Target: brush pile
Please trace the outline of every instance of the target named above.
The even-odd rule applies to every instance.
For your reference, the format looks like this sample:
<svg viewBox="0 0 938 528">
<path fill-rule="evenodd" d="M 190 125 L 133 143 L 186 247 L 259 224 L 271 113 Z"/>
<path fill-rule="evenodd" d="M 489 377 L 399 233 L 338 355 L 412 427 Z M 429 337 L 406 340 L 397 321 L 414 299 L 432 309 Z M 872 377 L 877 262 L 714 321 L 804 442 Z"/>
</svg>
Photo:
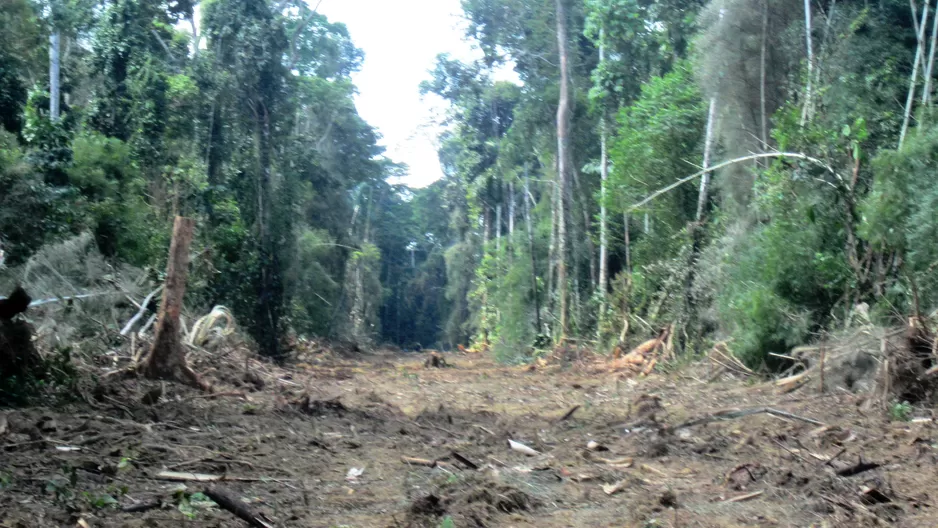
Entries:
<svg viewBox="0 0 938 528">
<path fill-rule="evenodd" d="M 905 326 L 886 328 L 868 325 L 813 346 L 797 347 L 788 357 L 793 363 L 791 373 L 774 382 L 780 392 L 793 392 L 806 385 L 814 385 L 826 390 L 840 389 L 869 396 L 868 403 L 884 406 L 897 402 L 908 402 L 914 404 L 938 404 L 938 340 L 934 331 L 938 318 L 936 313 L 929 317 L 913 316 Z"/>
</svg>

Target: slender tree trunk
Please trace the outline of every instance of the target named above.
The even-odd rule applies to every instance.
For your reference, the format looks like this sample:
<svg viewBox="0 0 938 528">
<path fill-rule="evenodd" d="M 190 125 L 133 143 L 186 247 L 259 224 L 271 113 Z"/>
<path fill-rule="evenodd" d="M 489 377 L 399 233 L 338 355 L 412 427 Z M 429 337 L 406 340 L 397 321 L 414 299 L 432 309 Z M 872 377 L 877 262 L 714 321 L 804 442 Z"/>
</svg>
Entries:
<svg viewBox="0 0 938 528">
<path fill-rule="evenodd" d="M 508 216 L 508 230 L 509 240 L 513 235 L 514 231 L 515 213 L 515 205 L 516 200 L 514 182 L 509 180 L 509 193 Z"/>
<path fill-rule="evenodd" d="M 807 82 L 804 105 L 802 110 L 801 125 L 804 126 L 809 118 L 809 110 L 813 95 L 813 81 L 814 59 L 813 48 L 812 27 L 811 4 L 811 0 L 804 0 L 806 40 L 807 54 Z"/>
<path fill-rule="evenodd" d="M 271 160 L 272 143 L 270 117 L 266 103 L 259 101 L 258 144 L 258 175 L 257 188 L 258 226 L 261 260 L 261 282 L 258 303 L 256 309 L 256 316 L 261 328 L 258 343 L 263 354 L 269 357 L 276 357 L 280 354 L 279 339 L 279 329 L 280 295 L 278 291 L 279 273 L 279 261 L 271 232 L 271 214 L 270 205 L 272 173 Z"/>
<path fill-rule="evenodd" d="M 919 66 L 923 72 L 926 68 L 924 34 L 920 35 L 920 30 L 924 33 L 924 29 L 920 28 L 919 21 L 915 0 L 910 0 L 910 5 L 911 13 L 914 29 L 914 31 L 919 43 L 922 47 L 922 53 L 918 57 Z M 923 21 L 924 26 L 925 21 Z"/>
<path fill-rule="evenodd" d="M 623 228 L 625 256 L 625 268 L 622 273 L 622 310 L 623 324 L 619 339 L 620 344 L 625 344 L 629 330 L 630 294 L 632 268 L 631 255 L 630 222 L 630 216 L 627 211 L 623 213 Z"/>
<path fill-rule="evenodd" d="M 705 172 L 701 179 L 696 218 L 691 230 L 691 249 L 685 287 L 685 303 L 687 311 L 687 323 L 686 334 L 690 336 L 691 346 L 696 349 L 701 334 L 698 330 L 699 308 L 694 289 L 699 259 L 703 243 L 703 233 L 709 194 L 710 172 Z M 703 167 L 705 171 L 710 168 L 716 112 L 716 97 L 712 97 L 710 101 L 703 157 Z"/>
<path fill-rule="evenodd" d="M 566 222 L 566 206 L 568 190 L 568 174 L 571 169 L 570 142 L 569 133 L 571 117 L 571 103 L 569 73 L 569 61 L 567 37 L 566 7 L 564 0 L 556 0 L 556 24 L 560 69 L 560 92 L 557 116 L 558 168 L 559 201 L 558 214 L 558 251 L 559 261 L 557 283 L 558 281 L 560 312 L 560 337 L 561 341 L 565 338 L 568 330 L 568 289 L 567 285 Z"/>
<path fill-rule="evenodd" d="M 192 32 L 193 42 L 193 56 L 194 58 L 198 57 L 201 39 L 201 35 L 198 31 L 198 29 L 195 18 L 195 6 L 193 6 L 193 10 L 192 14 L 189 18 L 189 20 Z"/>
<path fill-rule="evenodd" d="M 550 188 L 551 194 L 551 228 L 548 252 L 548 260 L 547 309 L 552 314 L 554 310 L 554 304 L 557 288 L 556 284 L 557 264 L 557 239 L 559 190 L 559 186 L 555 180 Z"/>
<path fill-rule="evenodd" d="M 208 186 L 208 191 L 205 195 L 205 203 L 212 226 L 214 227 L 216 219 L 214 208 L 214 196 L 222 184 L 221 167 L 223 162 L 221 149 L 223 129 L 221 106 L 218 95 L 212 99 L 209 119 L 208 136 L 205 161 Z"/>
<path fill-rule="evenodd" d="M 497 255 L 500 255 L 501 249 L 501 237 L 502 215 L 502 204 L 498 203 L 496 206 L 495 236 L 496 238 L 496 247 Z"/>
<path fill-rule="evenodd" d="M 483 254 L 486 254 L 488 250 L 488 245 L 490 238 L 490 229 L 491 225 L 490 218 L 490 208 L 488 204 L 483 204 L 483 219 L 482 217 L 483 224 Z"/>
<path fill-rule="evenodd" d="M 58 29 L 54 29 L 50 37 L 50 119 L 56 122 L 60 116 L 60 103 L 61 99 L 60 86 L 60 64 L 61 42 L 61 34 Z"/>
<path fill-rule="evenodd" d="M 600 238 L 598 290 L 601 298 L 600 311 L 600 322 L 604 316 L 606 309 L 606 301 L 608 286 L 608 260 L 607 207 L 606 203 L 607 197 L 608 164 L 606 119 L 604 111 L 599 122 L 600 132 L 600 170 L 601 178 L 600 201 Z M 599 65 L 604 65 L 605 59 L 604 28 L 600 30 Z"/>
<path fill-rule="evenodd" d="M 144 374 L 149 377 L 159 379 L 171 379 L 199 387 L 204 387 L 198 377 L 187 365 L 180 329 L 180 318 L 185 294 L 189 260 L 189 251 L 194 232 L 195 220 L 176 216 L 174 225 L 161 304 L 152 347 L 143 369 Z"/>
<path fill-rule="evenodd" d="M 704 151 L 703 166 L 704 170 L 709 169 L 711 161 L 711 154 L 717 101 L 716 97 L 712 97 L 710 101 L 706 131 Z M 696 220 L 699 224 L 703 219 L 708 198 L 708 192 L 710 181 L 710 172 L 705 172 L 701 179 L 696 216 Z"/>
<path fill-rule="evenodd" d="M 762 42 L 761 47 L 760 76 L 760 100 L 761 122 L 761 151 L 766 152 L 768 145 L 768 131 L 766 101 L 766 70 L 767 68 L 766 63 L 769 14 L 768 5 L 769 0 L 763 0 Z"/>
<path fill-rule="evenodd" d="M 535 314 L 536 334 L 541 334 L 543 329 L 541 324 L 539 294 L 537 280 L 537 266 L 532 218 L 532 205 L 533 199 L 530 190 L 528 171 L 528 165 L 524 164 L 524 183 L 525 219 L 531 262 L 532 292 L 535 309 Z"/>
<path fill-rule="evenodd" d="M 831 0 L 826 16 L 825 25 L 819 52 L 818 51 L 815 67 L 815 76 L 814 78 L 815 86 L 821 86 L 821 74 L 824 66 L 823 62 L 826 54 L 826 50 L 829 44 L 829 39 L 836 6 L 836 0 Z"/>
<path fill-rule="evenodd" d="M 624 230 L 625 262 L 625 271 L 630 274 L 632 271 L 630 229 L 630 216 L 628 212 L 623 213 Z"/>
<path fill-rule="evenodd" d="M 932 83 L 933 67 L 935 59 L 936 49 L 936 41 L 938 41 L 938 1 L 936 1 L 935 15 L 933 17 L 933 24 L 928 62 L 925 71 L 925 84 L 922 96 L 922 102 L 923 106 L 929 105 L 931 97 L 931 87 Z"/>
<path fill-rule="evenodd" d="M 918 78 L 919 65 L 924 54 L 924 33 L 927 25 L 928 13 L 928 5 L 927 1 L 923 7 L 922 20 L 918 33 L 918 42 L 914 62 L 904 114 L 903 122 L 900 133 L 899 144 L 900 149 L 903 145 L 907 133 L 915 97 L 915 91 Z"/>
</svg>

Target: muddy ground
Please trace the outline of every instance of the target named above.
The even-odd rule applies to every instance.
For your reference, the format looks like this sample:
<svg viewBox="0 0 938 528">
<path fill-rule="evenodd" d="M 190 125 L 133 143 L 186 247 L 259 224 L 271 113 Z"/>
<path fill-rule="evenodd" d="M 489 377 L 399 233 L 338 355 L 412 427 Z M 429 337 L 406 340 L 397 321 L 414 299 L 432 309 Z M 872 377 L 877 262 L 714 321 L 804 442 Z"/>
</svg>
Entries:
<svg viewBox="0 0 938 528">
<path fill-rule="evenodd" d="M 260 374 L 244 375 L 243 365 L 213 372 L 221 396 L 209 397 L 185 387 L 136 380 L 102 381 L 65 408 L 5 410 L 0 417 L 0 527 L 94 527 L 249 526 L 201 494 L 210 485 L 235 495 L 273 527 L 530 527 L 937 526 L 938 428 L 932 420 L 900 421 L 879 405 L 865 409 L 863 398 L 838 390 L 823 395 L 810 386 L 782 396 L 770 385 L 731 378 L 708 383 L 708 368 L 696 364 L 637 380 L 621 379 L 591 365 L 555 365 L 537 368 L 501 366 L 482 356 L 444 355 L 451 368 L 424 368 L 425 356 L 387 352 L 364 356 L 326 355 L 289 369 L 257 368 Z M 751 408 L 767 406 L 826 424 L 822 426 L 764 413 L 678 428 L 672 427 L 725 408 Z M 203 373 L 232 358 L 202 358 L 196 366 Z M 509 438 L 538 452 L 532 456 L 510 449 Z M 172 478 L 221 478 L 219 482 L 167 481 L 166 470 Z M 404 461 L 402 456 L 436 462 L 435 468 Z M 913 409 L 909 417 L 926 417 L 924 409 Z"/>
</svg>

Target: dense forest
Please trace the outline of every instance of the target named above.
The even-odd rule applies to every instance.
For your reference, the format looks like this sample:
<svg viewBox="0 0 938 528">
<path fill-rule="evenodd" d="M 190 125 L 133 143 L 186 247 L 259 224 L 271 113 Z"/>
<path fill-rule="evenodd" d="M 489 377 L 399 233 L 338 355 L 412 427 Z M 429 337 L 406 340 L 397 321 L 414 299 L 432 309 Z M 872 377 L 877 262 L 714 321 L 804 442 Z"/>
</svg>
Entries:
<svg viewBox="0 0 938 528">
<path fill-rule="evenodd" d="M 353 75 L 365 60 L 345 26 L 322 15 L 301 0 L 6 0 L 0 9 L 0 265 L 14 272 L 44 247 L 89 235 L 108 262 L 162 271 L 174 216 L 197 219 L 188 304 L 205 308 L 227 305 L 266 356 L 279 357 L 295 335 L 414 347 L 487 349 L 500 360 L 515 363 L 566 339 L 593 343 L 598 350 L 644 339 L 671 325 L 684 353 L 700 352 L 718 340 L 731 340 L 735 352 L 753 367 L 862 317 L 885 324 L 938 306 L 938 122 L 932 117 L 938 5 L 891 0 L 462 0 L 468 38 L 482 50 L 478 62 L 461 62 L 443 54 L 419 90 L 444 98 L 450 106 L 439 155 L 445 178 L 419 190 L 389 183 L 409 169 L 384 155 L 378 132 L 355 111 Z M 496 70 L 513 67 L 519 82 L 496 81 Z"/>
</svg>

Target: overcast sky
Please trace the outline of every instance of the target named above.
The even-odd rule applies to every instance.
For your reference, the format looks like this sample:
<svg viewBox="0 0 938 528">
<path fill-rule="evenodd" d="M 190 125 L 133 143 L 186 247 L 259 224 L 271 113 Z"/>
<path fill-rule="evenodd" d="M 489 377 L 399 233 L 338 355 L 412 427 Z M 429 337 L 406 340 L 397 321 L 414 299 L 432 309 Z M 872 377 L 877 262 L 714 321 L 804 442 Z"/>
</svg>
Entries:
<svg viewBox="0 0 938 528">
<path fill-rule="evenodd" d="M 360 115 L 383 135 L 382 143 L 387 149 L 387 156 L 394 161 L 408 164 L 411 173 L 403 182 L 416 187 L 425 186 L 442 177 L 436 150 L 436 138 L 440 130 L 436 125 L 446 107 L 436 97 L 421 98 L 418 87 L 420 82 L 427 79 L 437 54 L 447 52 L 463 60 L 470 60 L 481 53 L 462 39 L 465 25 L 461 15 L 460 0 L 322 0 L 318 10 L 332 21 L 346 23 L 355 44 L 364 50 L 365 58 L 363 69 L 352 77 L 360 92 L 356 100 Z M 314 8 L 319 0 L 307 0 Z"/>
</svg>

